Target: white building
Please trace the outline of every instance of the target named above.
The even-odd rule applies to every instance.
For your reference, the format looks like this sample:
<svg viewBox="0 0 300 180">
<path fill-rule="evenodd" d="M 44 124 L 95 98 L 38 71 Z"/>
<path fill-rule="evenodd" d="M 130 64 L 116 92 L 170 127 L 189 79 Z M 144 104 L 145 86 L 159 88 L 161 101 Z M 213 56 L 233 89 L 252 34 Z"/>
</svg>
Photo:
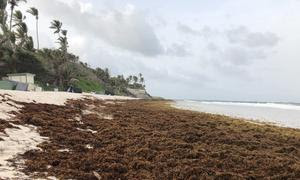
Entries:
<svg viewBox="0 0 300 180">
<path fill-rule="evenodd" d="M 6 76 L 5 80 L 13 81 L 17 83 L 16 87 L 15 88 L 16 90 L 29 91 L 42 91 L 42 88 L 34 84 L 35 82 L 34 80 L 35 74 L 27 73 L 18 73 L 14 74 L 7 74 L 7 78 Z"/>
<path fill-rule="evenodd" d="M 7 74 L 8 80 L 18 82 L 29 84 L 34 84 L 34 79 L 35 75 L 30 73 L 17 73 L 15 74 Z"/>
</svg>

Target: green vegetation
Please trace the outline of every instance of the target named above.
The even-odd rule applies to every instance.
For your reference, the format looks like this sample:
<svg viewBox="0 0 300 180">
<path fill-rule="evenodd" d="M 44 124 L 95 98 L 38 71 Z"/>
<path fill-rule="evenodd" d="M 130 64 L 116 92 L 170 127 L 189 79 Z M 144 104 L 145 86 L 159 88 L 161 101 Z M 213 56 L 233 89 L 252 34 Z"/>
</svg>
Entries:
<svg viewBox="0 0 300 180">
<path fill-rule="evenodd" d="M 98 83 L 96 83 L 93 81 L 88 80 L 84 79 L 79 79 L 79 80 L 74 86 L 81 89 L 85 92 L 89 92 L 104 93 L 104 88 Z"/>
<path fill-rule="evenodd" d="M 144 80 L 143 75 L 124 77 L 122 74 L 115 77 L 111 76 L 108 69 L 97 68 L 95 69 L 91 68 L 88 64 L 81 62 L 79 57 L 69 52 L 68 49 L 69 45 L 68 40 L 68 31 L 64 28 L 63 23 L 57 20 L 53 20 L 50 25 L 50 27 L 57 38 L 57 42 L 59 46 L 57 49 L 44 48 L 40 49 L 39 40 L 39 10 L 33 7 L 26 11 L 26 12 L 36 19 L 35 30 L 36 31 L 35 38 L 32 37 L 28 32 L 28 27 L 24 20 L 26 19 L 26 15 L 22 12 L 14 9 L 17 6 L 21 6 L 27 1 L 23 0 L 0 0 L 0 78 L 5 76 L 9 73 L 22 73 L 26 72 L 36 74 L 36 79 L 37 83 L 46 90 L 53 90 L 55 87 L 61 90 L 65 90 L 71 85 L 80 88 L 85 92 L 93 92 L 104 93 L 115 95 L 131 95 L 126 88 L 141 89 L 145 89 Z M 36 39 L 36 49 L 34 46 L 34 39 Z M 75 85 L 72 81 L 76 82 Z"/>
</svg>

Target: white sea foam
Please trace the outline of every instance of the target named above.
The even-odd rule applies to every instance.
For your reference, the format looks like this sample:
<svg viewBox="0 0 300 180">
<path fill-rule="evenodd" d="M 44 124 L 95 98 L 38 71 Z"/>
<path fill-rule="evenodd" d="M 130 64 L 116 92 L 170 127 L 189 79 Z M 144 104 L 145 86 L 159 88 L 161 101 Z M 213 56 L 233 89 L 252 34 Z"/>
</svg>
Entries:
<svg viewBox="0 0 300 180">
<path fill-rule="evenodd" d="M 235 106 L 244 106 L 261 107 L 276 108 L 280 109 L 295 110 L 299 110 L 300 112 L 300 106 L 291 104 L 275 103 L 257 103 L 239 102 L 225 102 L 211 101 L 213 102 L 207 101 L 200 101 L 201 103 L 206 104 L 226 105 Z M 194 101 L 192 102 L 196 102 L 198 101 Z"/>
<path fill-rule="evenodd" d="M 207 101 L 197 101 L 186 100 L 182 101 L 177 101 L 174 105 L 174 107 L 182 109 L 186 109 L 196 111 L 225 115 L 233 117 L 243 118 L 251 120 L 257 120 L 266 122 L 274 124 L 281 126 L 295 128 L 300 128 L 300 106 L 295 105 L 291 104 L 275 103 L 260 103 L 238 102 L 223 102 L 213 101 L 215 102 Z"/>
</svg>

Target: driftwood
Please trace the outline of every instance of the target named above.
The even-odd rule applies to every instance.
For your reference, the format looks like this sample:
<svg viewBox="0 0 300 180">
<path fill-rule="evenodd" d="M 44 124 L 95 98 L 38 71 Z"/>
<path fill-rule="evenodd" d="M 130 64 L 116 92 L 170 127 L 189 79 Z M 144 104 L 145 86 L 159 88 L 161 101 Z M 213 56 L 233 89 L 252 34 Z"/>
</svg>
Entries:
<svg viewBox="0 0 300 180">
<path fill-rule="evenodd" d="M 98 174 L 100 173 L 95 172 L 94 170 L 93 172 L 94 176 L 99 180 L 102 180 L 102 177 Z"/>
</svg>

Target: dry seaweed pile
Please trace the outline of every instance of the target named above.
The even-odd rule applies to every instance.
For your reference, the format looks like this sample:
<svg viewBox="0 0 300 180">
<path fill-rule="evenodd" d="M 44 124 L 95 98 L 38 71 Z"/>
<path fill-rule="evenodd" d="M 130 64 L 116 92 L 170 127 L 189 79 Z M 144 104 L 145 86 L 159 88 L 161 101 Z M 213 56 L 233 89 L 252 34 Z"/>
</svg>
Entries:
<svg viewBox="0 0 300 180">
<path fill-rule="evenodd" d="M 3 104 L 5 104 L 9 106 L 15 107 L 16 106 L 11 103 L 12 102 L 14 101 L 9 97 L 12 97 L 8 94 L 0 94 L 0 105 Z M 7 121 L 3 119 L 0 118 L 0 133 L 5 134 L 5 129 L 8 128 L 16 128 Z M 0 141 L 2 140 L 0 137 Z"/>
<path fill-rule="evenodd" d="M 60 106 L 43 104 L 23 103 L 24 107 L 17 116 L 21 124 L 30 124 L 38 127 L 39 133 L 43 136 L 49 137 L 49 141 L 40 145 L 42 151 L 34 150 L 27 152 L 22 156 L 26 161 L 24 172 L 28 174 L 35 172 L 36 176 L 41 177 L 54 176 L 61 179 L 97 179 L 92 172 L 97 172 L 104 179 L 247 179 L 273 178 L 278 179 L 295 179 L 300 178 L 300 131 L 269 126 L 261 126 L 221 116 L 178 110 L 166 107 L 161 102 L 149 101 L 96 101 L 87 99 L 83 100 L 69 101 L 67 106 Z"/>
<path fill-rule="evenodd" d="M 13 128 L 13 126 L 8 122 L 2 119 L 0 119 L 0 133 L 6 133 L 3 131 L 7 128 Z"/>
</svg>

